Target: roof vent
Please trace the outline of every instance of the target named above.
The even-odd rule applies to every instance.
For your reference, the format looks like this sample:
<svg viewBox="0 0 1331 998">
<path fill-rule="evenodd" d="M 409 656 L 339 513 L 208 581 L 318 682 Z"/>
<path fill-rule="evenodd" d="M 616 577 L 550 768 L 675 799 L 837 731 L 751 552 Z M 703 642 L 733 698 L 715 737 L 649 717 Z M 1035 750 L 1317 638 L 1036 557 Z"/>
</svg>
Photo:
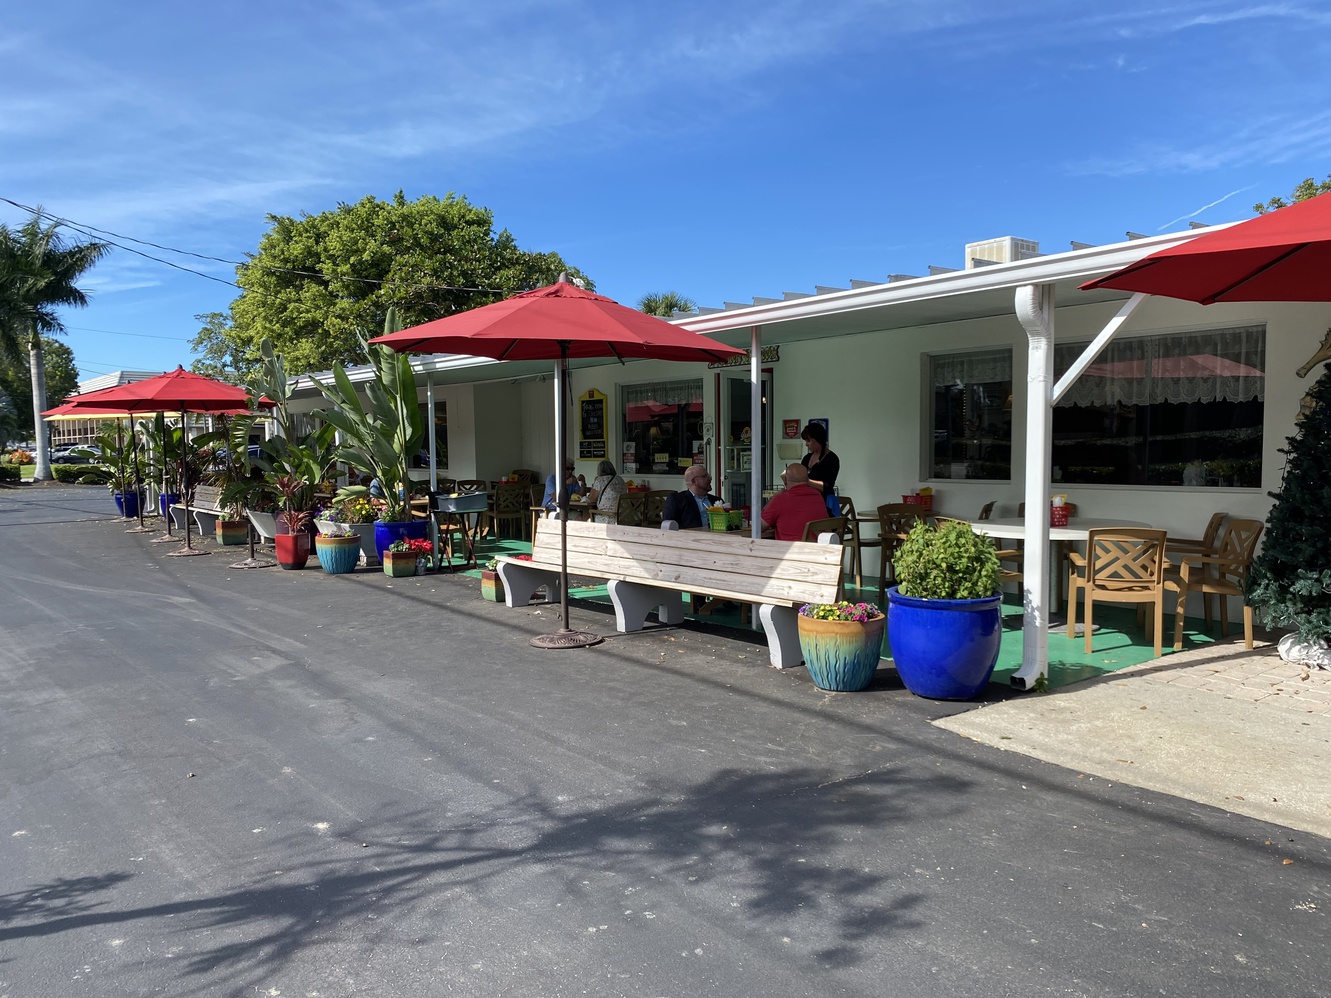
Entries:
<svg viewBox="0 0 1331 998">
<path fill-rule="evenodd" d="M 989 263 L 1009 263 L 1040 256 L 1038 241 L 1008 236 L 966 244 L 965 250 L 966 268 L 971 269 Z"/>
</svg>

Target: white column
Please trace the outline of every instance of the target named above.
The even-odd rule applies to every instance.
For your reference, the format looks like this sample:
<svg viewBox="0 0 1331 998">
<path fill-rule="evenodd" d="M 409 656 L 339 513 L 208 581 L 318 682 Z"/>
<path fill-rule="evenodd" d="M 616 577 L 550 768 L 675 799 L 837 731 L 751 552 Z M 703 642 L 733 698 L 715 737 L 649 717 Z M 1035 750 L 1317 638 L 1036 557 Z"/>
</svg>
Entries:
<svg viewBox="0 0 1331 998">
<path fill-rule="evenodd" d="M 751 331 L 750 360 L 751 404 L 750 420 L 752 456 L 749 494 L 751 538 L 760 538 L 760 512 L 763 480 L 762 457 L 765 440 L 762 411 L 761 347 L 762 343 L 760 326 L 752 326 Z"/>
</svg>

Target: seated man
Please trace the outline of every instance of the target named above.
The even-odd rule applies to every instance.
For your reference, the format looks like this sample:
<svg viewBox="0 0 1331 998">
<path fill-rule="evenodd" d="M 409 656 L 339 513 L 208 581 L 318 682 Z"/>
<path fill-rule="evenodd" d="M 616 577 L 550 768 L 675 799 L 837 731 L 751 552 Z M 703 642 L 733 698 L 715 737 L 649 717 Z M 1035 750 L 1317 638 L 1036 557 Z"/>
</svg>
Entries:
<svg viewBox="0 0 1331 998">
<path fill-rule="evenodd" d="M 575 464 L 573 460 L 567 460 L 565 468 L 565 482 L 569 490 L 569 498 L 580 497 L 585 487 L 585 478 L 574 476 Z M 554 472 L 547 477 L 542 505 L 548 510 L 553 510 L 557 509 L 556 476 Z"/>
<path fill-rule="evenodd" d="M 674 520 L 680 529 L 701 528 L 704 524 L 707 507 L 721 504 L 721 499 L 709 493 L 712 479 L 706 468 L 700 465 L 692 465 L 684 473 L 685 489 L 668 497 L 664 505 L 663 520 Z"/>
<path fill-rule="evenodd" d="M 810 485 L 808 471 L 801 463 L 789 464 L 782 475 L 786 488 L 771 499 L 762 511 L 762 536 L 787 541 L 798 541 L 802 539 L 805 525 L 812 521 L 825 518 L 828 514 L 827 505 L 820 490 Z"/>
</svg>

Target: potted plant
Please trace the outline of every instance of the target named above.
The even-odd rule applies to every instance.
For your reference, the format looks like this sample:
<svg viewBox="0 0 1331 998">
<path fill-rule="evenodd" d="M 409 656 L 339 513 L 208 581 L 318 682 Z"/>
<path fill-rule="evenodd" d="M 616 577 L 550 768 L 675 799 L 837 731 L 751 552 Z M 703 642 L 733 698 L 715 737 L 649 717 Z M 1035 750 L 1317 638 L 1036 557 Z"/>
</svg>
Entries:
<svg viewBox="0 0 1331 998">
<path fill-rule="evenodd" d="M 332 523 L 315 535 L 315 551 L 320 564 L 327 574 L 344 574 L 352 572 L 356 566 L 361 552 L 360 536 L 342 524 Z"/>
<path fill-rule="evenodd" d="M 801 607 L 797 619 L 799 643 L 810 676 L 819 689 L 847 693 L 862 690 L 872 682 L 880 660 L 886 618 L 875 604 L 840 601 L 834 604 L 809 604 Z"/>
<path fill-rule="evenodd" d="M 375 542 L 375 521 L 380 520 L 384 506 L 383 501 L 366 495 L 344 495 L 340 492 L 332 502 L 315 514 L 316 526 L 326 534 L 333 525 L 339 525 L 359 538 L 361 552 L 369 564 L 376 564 L 380 561 Z"/>
<path fill-rule="evenodd" d="M 310 551 L 310 535 L 308 529 L 310 522 L 310 511 L 306 508 L 308 489 L 308 484 L 287 474 L 277 478 L 274 484 L 281 497 L 281 508 L 276 517 L 278 531 L 275 536 L 276 559 L 283 569 L 302 569 L 306 564 Z"/>
<path fill-rule="evenodd" d="M 392 542 L 383 554 L 383 572 L 391 577 L 402 577 L 426 573 L 433 548 L 427 538 L 404 538 Z"/>
<path fill-rule="evenodd" d="M 914 526 L 893 559 L 897 584 L 888 590 L 888 631 L 892 659 L 903 682 L 913 694 L 933 699 L 964 700 L 976 697 L 988 682 L 997 661 L 1001 639 L 1001 595 L 999 591 L 1000 566 L 992 541 L 972 531 L 968 523 L 950 520 L 935 528 L 922 520 Z"/>
<path fill-rule="evenodd" d="M 499 575 L 497 558 L 491 558 L 481 572 L 481 589 L 482 597 L 486 600 L 500 603 L 505 602 L 505 592 L 502 579 Z"/>
<path fill-rule="evenodd" d="M 217 542 L 222 545 L 241 545 L 247 543 L 249 535 L 249 523 L 245 513 L 245 503 L 238 486 L 250 480 L 252 468 L 248 454 L 250 433 L 255 421 L 253 417 L 214 416 L 217 425 L 216 429 L 199 437 L 197 443 L 211 448 L 212 461 L 203 474 L 208 483 L 219 490 L 219 505 L 223 512 L 215 522 L 215 534 Z"/>
<path fill-rule="evenodd" d="M 376 522 L 376 546 L 379 556 L 393 541 L 405 537 L 424 537 L 429 523 L 411 518 L 409 503 L 411 483 L 408 471 L 410 457 L 419 451 L 425 431 L 410 358 L 383 345 L 373 345 L 360 338 L 373 370 L 374 379 L 365 385 L 363 400 L 340 363 L 334 365 L 332 385 L 311 378 L 332 407 L 323 413 L 325 419 L 341 433 L 344 441 L 337 457 L 354 467 L 370 470 L 384 504 L 380 520 Z M 338 493 L 339 498 L 372 495 L 366 486 L 349 486 Z M 390 308 L 384 327 L 385 334 L 400 329 L 395 309 Z"/>
</svg>

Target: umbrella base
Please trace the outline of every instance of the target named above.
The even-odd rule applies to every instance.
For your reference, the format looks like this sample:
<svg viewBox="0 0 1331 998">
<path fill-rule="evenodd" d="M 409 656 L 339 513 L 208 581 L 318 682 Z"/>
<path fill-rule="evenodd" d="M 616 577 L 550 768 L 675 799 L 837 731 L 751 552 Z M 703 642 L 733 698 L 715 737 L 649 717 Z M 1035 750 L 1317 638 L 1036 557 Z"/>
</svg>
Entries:
<svg viewBox="0 0 1331 998">
<path fill-rule="evenodd" d="M 141 527 L 138 526 L 126 529 L 124 532 L 129 533 L 145 533 L 156 532 L 157 528 L 148 526 L 143 526 Z"/>
<path fill-rule="evenodd" d="M 184 539 L 183 534 L 169 534 L 156 538 L 152 539 L 151 543 L 183 543 Z"/>
<path fill-rule="evenodd" d="M 249 558 L 242 562 L 233 564 L 229 567 L 233 569 L 251 569 L 276 567 L 277 563 L 274 561 L 268 561 L 256 558 Z"/>
<path fill-rule="evenodd" d="M 199 556 L 208 555 L 212 553 L 206 550 L 190 547 L 186 548 L 170 552 L 169 551 L 168 556 L 176 557 Z"/>
<path fill-rule="evenodd" d="M 564 649 L 588 647 L 603 642 L 603 637 L 595 633 L 561 629 L 555 633 L 536 636 L 528 640 L 532 647 L 551 649 Z"/>
</svg>

